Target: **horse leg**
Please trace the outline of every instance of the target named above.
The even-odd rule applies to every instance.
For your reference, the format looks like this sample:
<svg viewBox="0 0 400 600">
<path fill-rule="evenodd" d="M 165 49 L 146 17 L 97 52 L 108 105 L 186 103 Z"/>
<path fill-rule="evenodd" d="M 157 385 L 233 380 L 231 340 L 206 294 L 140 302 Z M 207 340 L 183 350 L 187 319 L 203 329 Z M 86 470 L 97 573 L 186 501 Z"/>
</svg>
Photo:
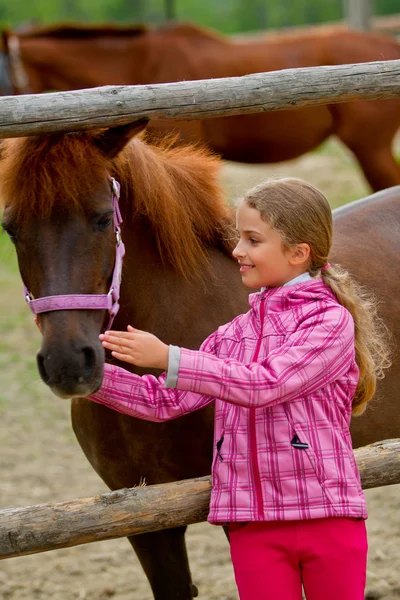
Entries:
<svg viewBox="0 0 400 600">
<path fill-rule="evenodd" d="M 142 534 L 128 537 L 139 559 L 151 586 L 155 600 L 191 600 L 199 595 L 196 586 L 192 584 L 191 576 L 185 542 L 185 535 L 186 527 L 180 527 L 146 534 Z"/>
<path fill-rule="evenodd" d="M 335 119 L 335 135 L 350 149 L 357 159 L 368 182 L 374 192 L 400 184 L 400 166 L 396 161 L 393 155 L 392 146 L 394 137 L 400 124 L 399 114 L 400 110 L 399 102 L 388 101 L 384 106 L 376 102 L 366 103 L 362 102 L 331 106 L 330 110 Z"/>
<path fill-rule="evenodd" d="M 372 145 L 368 147 L 356 147 L 350 148 L 356 157 L 363 171 L 365 176 L 373 191 L 377 191 L 397 185 L 400 185 L 400 166 L 396 161 L 392 153 L 390 146 L 384 147 L 375 147 Z"/>
</svg>

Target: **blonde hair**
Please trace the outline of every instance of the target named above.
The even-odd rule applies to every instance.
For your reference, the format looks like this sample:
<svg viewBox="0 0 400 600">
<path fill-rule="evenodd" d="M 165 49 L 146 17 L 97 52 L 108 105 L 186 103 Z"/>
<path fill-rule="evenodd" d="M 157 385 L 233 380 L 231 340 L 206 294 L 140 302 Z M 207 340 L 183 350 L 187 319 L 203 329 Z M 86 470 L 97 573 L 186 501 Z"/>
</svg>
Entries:
<svg viewBox="0 0 400 600">
<path fill-rule="evenodd" d="M 356 361 L 360 372 L 359 379 L 352 405 L 352 411 L 354 415 L 362 414 L 369 400 L 374 396 L 377 380 L 384 377 L 384 372 L 390 365 L 390 353 L 389 336 L 385 326 L 377 313 L 377 305 L 373 295 L 364 289 L 339 265 L 331 265 L 323 269 L 327 264 L 332 242 L 332 214 L 328 201 L 320 191 L 310 184 L 298 178 L 284 178 L 265 182 L 249 191 L 243 199 L 247 205 L 259 211 L 262 219 L 278 231 L 282 238 L 285 247 L 291 247 L 306 242 L 310 248 L 309 270 L 311 277 L 321 277 L 331 289 L 340 303 L 351 313 L 355 324 L 355 343 Z"/>
</svg>

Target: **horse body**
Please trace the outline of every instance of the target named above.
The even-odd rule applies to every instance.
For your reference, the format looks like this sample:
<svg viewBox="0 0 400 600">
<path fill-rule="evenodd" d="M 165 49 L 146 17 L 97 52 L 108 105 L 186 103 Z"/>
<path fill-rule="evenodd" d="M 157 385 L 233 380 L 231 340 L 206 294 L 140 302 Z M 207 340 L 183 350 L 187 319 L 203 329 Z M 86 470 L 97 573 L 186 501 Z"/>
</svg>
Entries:
<svg viewBox="0 0 400 600">
<path fill-rule="evenodd" d="M 236 263 L 229 257 L 231 224 L 229 211 L 222 205 L 216 176 L 217 160 L 200 151 L 182 147 L 154 149 L 137 139 L 126 140 L 141 129 L 134 124 L 130 127 L 114 128 L 102 134 L 55 135 L 5 141 L 0 166 L 1 197 L 5 202 L 3 225 L 15 243 L 22 279 L 36 298 L 52 294 L 104 294 L 109 288 L 115 252 L 115 238 L 109 224 L 112 207 L 108 172 L 121 181 L 121 207 L 126 253 L 119 311 L 113 328 L 125 329 L 128 323 L 154 333 L 166 342 L 194 348 L 219 325 L 248 310 L 247 293 L 241 282 Z M 72 397 L 72 419 L 74 431 L 90 463 L 111 489 L 164 482 L 205 475 L 211 470 L 213 413 L 212 406 L 170 422 L 156 424 L 128 417 L 80 397 L 99 388 L 105 355 L 97 338 L 104 321 L 104 311 L 62 310 L 40 315 L 43 338 L 38 360 L 41 377 L 58 395 Z M 400 310 L 395 260 L 400 252 L 400 213 L 396 209 L 400 199 L 400 187 L 380 193 L 380 198 L 346 209 L 346 214 L 335 219 L 335 249 L 333 258 L 349 268 L 376 292 L 382 303 L 382 315 L 398 336 Z M 184 527 L 129 538 L 150 581 L 155 600 L 190 600 L 198 594 L 191 580 L 184 539 Z M 354 422 L 353 439 L 355 446 L 397 435 L 400 429 L 400 414 L 396 406 L 400 367 L 398 357 L 384 383 L 385 400 Z"/>
<path fill-rule="evenodd" d="M 141 28 L 48 28 L 19 34 L 19 62 L 25 70 L 32 92 L 73 89 L 112 84 L 147 84 L 237 76 L 280 69 L 400 59 L 400 45 L 393 39 L 381 35 L 331 28 L 271 36 L 248 42 L 238 42 L 190 25 L 175 25 L 156 30 Z M 393 156 L 391 147 L 393 138 L 400 125 L 400 99 L 373 101 L 362 101 L 268 113 L 218 118 L 199 121 L 154 121 L 149 128 L 157 135 L 175 129 L 184 141 L 202 141 L 226 159 L 251 163 L 276 162 L 295 158 L 315 148 L 331 135 L 336 135 L 354 153 L 372 189 L 377 190 L 400 184 L 400 169 Z"/>
<path fill-rule="evenodd" d="M 354 447 L 364 446 L 379 440 L 399 437 L 400 427 L 398 392 L 400 369 L 400 357 L 396 348 L 400 335 L 400 305 L 399 278 L 397 272 L 400 249 L 400 186 L 396 186 L 334 210 L 334 230 L 332 254 L 330 258 L 333 263 L 337 262 L 350 271 L 360 284 L 373 291 L 379 303 L 379 313 L 391 335 L 393 350 L 393 365 L 385 378 L 379 382 L 376 397 L 369 405 L 363 417 L 352 419 L 351 431 Z"/>
</svg>

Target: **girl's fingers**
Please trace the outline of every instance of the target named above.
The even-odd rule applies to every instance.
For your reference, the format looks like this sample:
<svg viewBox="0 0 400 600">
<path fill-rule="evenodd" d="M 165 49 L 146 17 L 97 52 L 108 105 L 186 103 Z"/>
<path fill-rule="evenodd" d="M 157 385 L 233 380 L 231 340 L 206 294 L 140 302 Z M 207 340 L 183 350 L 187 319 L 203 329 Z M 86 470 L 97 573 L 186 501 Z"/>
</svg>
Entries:
<svg viewBox="0 0 400 600">
<path fill-rule="evenodd" d="M 100 340 L 105 339 L 119 339 L 121 338 L 131 340 L 132 338 L 132 333 L 120 331 L 109 331 L 99 335 Z"/>
<path fill-rule="evenodd" d="M 102 341 L 102 346 L 108 349 L 108 350 L 122 352 L 132 350 L 131 346 L 124 343 L 119 344 L 114 342 L 112 343 L 105 340 Z"/>
<path fill-rule="evenodd" d="M 130 325 L 127 326 L 127 331 L 130 333 L 144 334 L 148 335 L 150 333 L 147 331 L 141 330 L 133 327 Z"/>
<path fill-rule="evenodd" d="M 99 334 L 101 335 L 109 337 L 123 337 L 129 339 L 133 338 L 132 337 L 132 333 L 137 334 L 148 334 L 148 332 L 142 331 L 134 328 L 129 325 L 128 326 L 128 330 L 126 331 L 119 331 L 109 330 L 104 332 L 104 334 Z"/>
<path fill-rule="evenodd" d="M 119 360 L 130 363 L 134 363 L 132 356 L 128 355 L 129 354 L 120 353 L 116 351 L 112 351 L 112 356 L 118 359 Z"/>
<path fill-rule="evenodd" d="M 135 340 L 131 338 L 126 338 L 122 336 L 114 336 L 102 335 L 104 336 L 99 336 L 101 341 L 105 341 L 105 342 L 117 344 L 121 344 L 128 347 L 132 346 L 135 342 Z"/>
</svg>

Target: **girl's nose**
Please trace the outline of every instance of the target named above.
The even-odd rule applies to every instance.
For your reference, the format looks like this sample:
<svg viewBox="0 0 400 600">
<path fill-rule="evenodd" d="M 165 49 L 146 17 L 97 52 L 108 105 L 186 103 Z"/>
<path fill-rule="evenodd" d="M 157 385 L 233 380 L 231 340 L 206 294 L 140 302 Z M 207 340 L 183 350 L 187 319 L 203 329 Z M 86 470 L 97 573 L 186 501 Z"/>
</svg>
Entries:
<svg viewBox="0 0 400 600">
<path fill-rule="evenodd" d="M 244 257 L 244 254 L 243 250 L 241 250 L 240 243 L 238 243 L 234 249 L 233 248 L 232 254 L 234 258 Z"/>
</svg>

